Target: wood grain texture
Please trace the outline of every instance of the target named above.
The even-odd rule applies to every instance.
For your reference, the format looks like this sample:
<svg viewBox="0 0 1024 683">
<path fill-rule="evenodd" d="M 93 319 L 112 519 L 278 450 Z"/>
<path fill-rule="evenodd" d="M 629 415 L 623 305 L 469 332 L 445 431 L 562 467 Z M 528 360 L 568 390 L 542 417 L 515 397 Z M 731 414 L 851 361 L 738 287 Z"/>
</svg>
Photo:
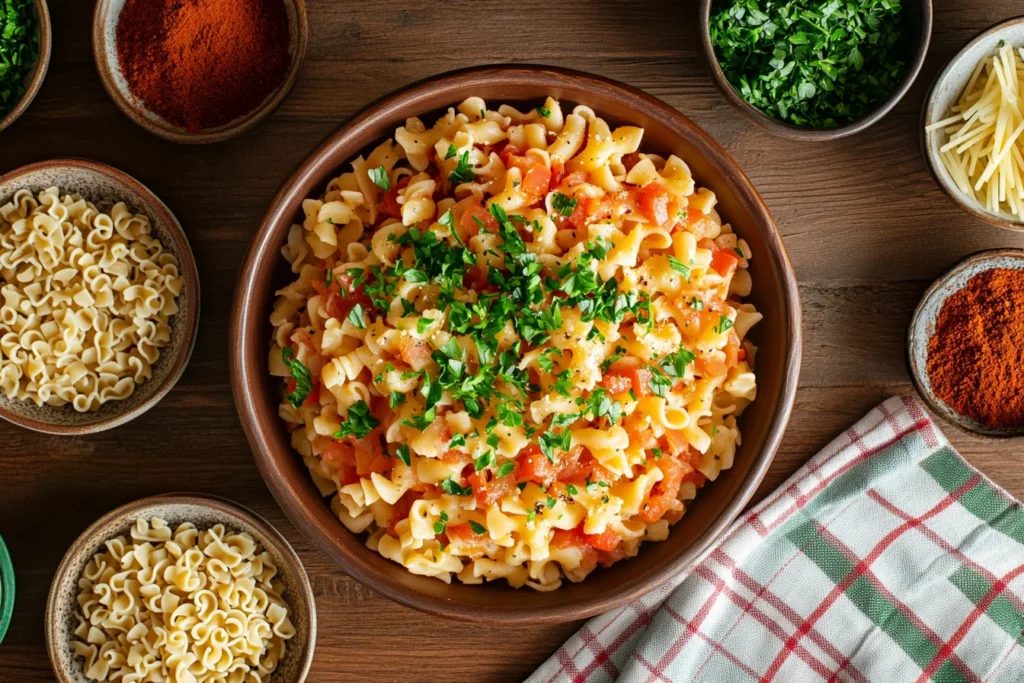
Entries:
<svg viewBox="0 0 1024 683">
<path fill-rule="evenodd" d="M 319 141 L 371 100 L 413 80 L 458 67 L 512 61 L 558 64 L 620 79 L 663 99 L 697 121 L 732 153 L 764 196 L 782 230 L 802 287 L 805 345 L 801 387 L 789 429 L 760 496 L 779 484 L 817 450 L 887 396 L 912 391 L 904 361 L 904 334 L 913 309 L 930 282 L 959 259 L 981 248 L 1024 247 L 1024 236 L 998 230 L 959 211 L 934 183 L 920 156 L 917 129 L 923 95 L 934 76 L 972 35 L 998 20 L 1024 13 L 1024 1 L 937 1 L 931 54 L 910 94 L 880 124 L 852 138 L 817 145 L 776 139 L 746 123 L 707 79 L 698 50 L 696 3 L 613 0 L 503 3 L 461 0 L 426 3 L 309 1 L 310 44 L 305 67 L 293 92 L 270 118 L 241 138 L 201 149 L 179 146 L 151 136 L 122 115 L 100 86 L 89 42 L 92 3 L 51 0 L 54 46 L 49 74 L 36 101 L 12 127 L 0 134 L 0 172 L 55 156 L 83 156 L 110 164 L 140 178 L 175 211 L 193 245 L 204 289 L 201 328 L 193 360 L 180 383 L 159 406 L 129 425 L 107 433 L 78 438 L 49 437 L 0 423 L 0 532 L 11 547 L 19 590 L 13 624 L 0 650 L 0 680 L 15 683 L 53 680 L 45 653 L 42 618 L 47 588 L 63 553 L 81 531 L 104 512 L 142 496 L 171 491 L 194 491 L 224 495 L 258 511 L 293 542 L 313 580 L 319 612 L 319 643 L 310 681 L 520 680 L 555 649 L 577 625 L 487 628 L 427 617 L 381 598 L 347 577 L 298 534 L 273 501 L 256 471 L 232 403 L 226 362 L 227 324 L 237 270 L 263 213 L 282 181 Z M 973 463 L 1016 496 L 1024 496 L 1024 471 L 1017 465 L 1024 441 L 987 441 L 947 427 L 951 442 Z"/>
</svg>

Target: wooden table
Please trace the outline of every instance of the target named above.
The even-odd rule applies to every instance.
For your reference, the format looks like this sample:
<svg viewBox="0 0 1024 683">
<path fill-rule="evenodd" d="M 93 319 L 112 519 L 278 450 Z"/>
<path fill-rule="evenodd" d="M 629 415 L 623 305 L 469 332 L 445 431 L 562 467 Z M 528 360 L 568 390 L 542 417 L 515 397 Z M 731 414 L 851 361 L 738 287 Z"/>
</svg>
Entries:
<svg viewBox="0 0 1024 683">
<path fill-rule="evenodd" d="M 378 596 L 345 575 L 309 543 L 281 513 L 256 471 L 232 401 L 227 364 L 227 327 L 237 269 L 268 203 L 287 175 L 313 147 L 363 105 L 411 81 L 462 66 L 515 61 L 563 65 L 623 80 L 669 102 L 704 127 L 732 153 L 764 196 L 781 228 L 801 285 L 805 338 L 803 371 L 793 419 L 759 497 L 771 490 L 835 435 L 889 395 L 912 392 L 904 362 L 904 333 L 913 308 L 930 281 L 965 255 L 985 247 L 1024 247 L 1024 236 L 990 227 L 961 212 L 944 196 L 926 170 L 917 144 L 920 110 L 926 86 L 969 37 L 994 22 L 1024 12 L 1024 1 L 979 2 L 938 0 L 930 58 L 909 95 L 883 122 L 854 138 L 817 145 L 775 139 L 748 124 L 712 86 L 699 56 L 695 2 L 614 1 L 572 2 L 336 2 L 309 0 L 310 47 L 306 65 L 293 92 L 271 118 L 240 139 L 205 147 L 178 146 L 149 135 L 120 114 L 99 83 L 89 42 L 92 4 L 81 0 L 51 1 L 55 47 L 48 77 L 37 100 L 19 122 L 0 135 L 0 172 L 57 156 L 83 156 L 110 164 L 143 180 L 176 212 L 192 243 L 202 280 L 203 312 L 196 354 L 180 383 L 157 408 L 125 427 L 86 438 L 57 439 L 0 423 L 0 532 L 11 548 L 19 587 L 13 624 L 0 650 L 0 679 L 9 683 L 52 680 L 43 637 L 43 612 L 51 578 L 68 544 L 101 513 L 139 497 L 170 491 L 197 491 L 227 496 L 262 513 L 292 541 L 312 576 L 319 612 L 319 640 L 311 681 L 520 680 L 546 658 L 578 625 L 481 628 L 426 616 Z M 1024 474 L 1017 463 L 1022 441 L 986 441 L 949 428 L 945 432 L 968 459 L 1016 496 L 1024 496 Z"/>
</svg>

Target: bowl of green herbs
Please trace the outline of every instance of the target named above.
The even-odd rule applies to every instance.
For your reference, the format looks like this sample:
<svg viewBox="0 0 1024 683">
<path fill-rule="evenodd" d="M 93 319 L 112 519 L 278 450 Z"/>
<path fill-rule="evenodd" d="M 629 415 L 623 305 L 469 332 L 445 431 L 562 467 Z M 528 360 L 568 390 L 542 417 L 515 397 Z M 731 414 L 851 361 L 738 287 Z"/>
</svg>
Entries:
<svg viewBox="0 0 1024 683">
<path fill-rule="evenodd" d="M 48 8 L 45 0 L 0 0 L 0 132 L 8 127 L 25 111 L 40 89 L 48 67 L 51 49 L 51 32 Z"/>
<path fill-rule="evenodd" d="M 822 141 L 847 136 L 869 127 L 888 113 L 909 89 L 924 63 L 932 30 L 932 0 L 701 0 L 700 17 L 704 54 L 718 88 L 748 120 L 774 134 L 792 139 Z"/>
</svg>

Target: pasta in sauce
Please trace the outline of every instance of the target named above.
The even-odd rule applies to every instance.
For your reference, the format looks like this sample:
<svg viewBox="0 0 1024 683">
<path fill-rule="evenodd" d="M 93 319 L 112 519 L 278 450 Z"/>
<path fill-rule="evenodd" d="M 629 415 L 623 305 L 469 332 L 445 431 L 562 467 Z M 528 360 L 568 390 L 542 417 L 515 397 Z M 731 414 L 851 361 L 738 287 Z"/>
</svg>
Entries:
<svg viewBox="0 0 1024 683">
<path fill-rule="evenodd" d="M 150 379 L 161 349 L 170 342 L 169 318 L 178 312 L 176 300 L 183 286 L 177 259 L 152 235 L 149 217 L 131 213 L 124 203 L 116 203 L 107 214 L 77 195 L 61 195 L 55 186 L 34 195 L 26 190 L 17 191 L 10 202 L 0 207 L 0 389 L 8 397 L 57 407 L 70 404 L 79 412 L 95 411 L 106 402 L 131 397 L 136 385 Z"/>
<path fill-rule="evenodd" d="M 276 294 L 269 368 L 287 381 L 280 409 L 295 447 L 342 523 L 353 532 L 368 532 L 367 545 L 414 573 L 470 583 L 504 579 L 513 586 L 550 590 L 638 552 L 641 542 L 664 540 L 700 487 L 731 465 L 741 436 L 735 419 L 755 397 L 754 348 L 744 337 L 762 315 L 740 299 L 750 293 L 749 246 L 716 213 L 714 193 L 697 187 L 684 160 L 641 152 L 642 128 L 612 127 L 585 105 L 566 112 L 554 98 L 526 113 L 505 104 L 491 111 L 480 98 L 469 98 L 428 127 L 416 117 L 327 185 L 324 196 L 303 201 L 304 221 L 292 227 L 283 252 L 296 278 Z"/>
<path fill-rule="evenodd" d="M 200 532 L 192 523 L 184 523 L 172 530 L 166 521 L 138 519 L 130 532 L 131 542 L 122 536 L 106 542 L 106 551 L 96 554 L 84 568 L 79 587 L 75 653 L 84 658 L 84 676 L 93 681 L 163 681 L 170 683 L 268 683 L 285 652 L 285 642 L 296 634 L 273 562 L 268 552 L 260 552 L 255 540 L 247 533 L 232 533 L 220 523 Z"/>
</svg>

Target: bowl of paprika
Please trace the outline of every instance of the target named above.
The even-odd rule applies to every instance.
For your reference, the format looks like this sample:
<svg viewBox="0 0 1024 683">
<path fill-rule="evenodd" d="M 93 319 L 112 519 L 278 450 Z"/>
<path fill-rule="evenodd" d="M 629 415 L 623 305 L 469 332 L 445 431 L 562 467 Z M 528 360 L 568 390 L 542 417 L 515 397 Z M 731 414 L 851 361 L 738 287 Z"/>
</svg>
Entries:
<svg viewBox="0 0 1024 683">
<path fill-rule="evenodd" d="M 928 289 L 913 316 L 908 333 L 908 361 L 911 377 L 919 393 L 933 411 L 955 425 L 973 433 L 996 437 L 1024 436 L 1024 319 L 1019 314 L 1024 308 L 1024 249 L 998 249 L 979 252 L 966 258 L 941 277 Z"/>
<path fill-rule="evenodd" d="M 93 21 L 93 54 L 103 85 L 117 106 L 137 124 L 156 135 L 175 142 L 193 144 L 220 142 L 249 130 L 273 111 L 293 87 L 303 63 L 307 45 L 308 27 L 304 0 L 212 0 L 200 3 L 183 3 L 172 0 L 100 0 L 96 5 Z"/>
</svg>

